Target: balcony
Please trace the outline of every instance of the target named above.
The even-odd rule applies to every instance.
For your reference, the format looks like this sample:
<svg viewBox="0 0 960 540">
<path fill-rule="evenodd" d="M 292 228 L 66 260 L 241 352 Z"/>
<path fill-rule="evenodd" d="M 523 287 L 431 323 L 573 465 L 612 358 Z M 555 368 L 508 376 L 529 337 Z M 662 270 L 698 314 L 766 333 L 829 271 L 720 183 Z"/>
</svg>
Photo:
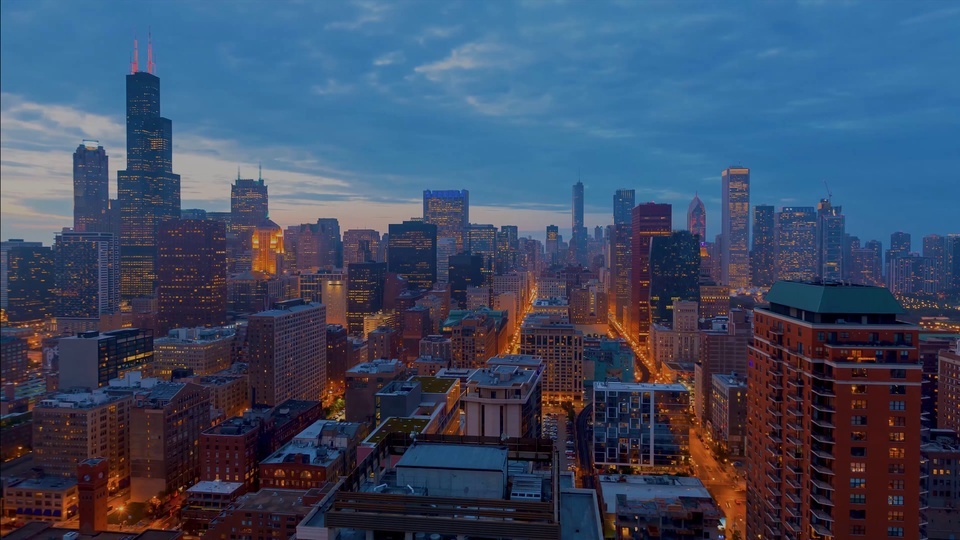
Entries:
<svg viewBox="0 0 960 540">
<path fill-rule="evenodd" d="M 830 476 L 834 476 L 835 474 L 832 469 L 821 464 L 811 462 L 810 466 L 813 470 L 821 474 Z"/>
<path fill-rule="evenodd" d="M 787 435 L 786 440 L 789 444 L 796 446 L 803 446 L 803 441 L 800 439 L 791 435 Z"/>
<path fill-rule="evenodd" d="M 831 413 L 831 414 L 836 412 L 832 404 L 827 403 L 823 403 L 815 401 L 810 405 L 814 409 L 826 413 Z"/>
<path fill-rule="evenodd" d="M 831 515 L 821 510 L 815 509 L 810 513 L 816 518 L 823 523 L 832 522 L 834 521 Z"/>
<path fill-rule="evenodd" d="M 835 439 L 830 435 L 826 434 L 815 431 L 812 431 L 811 437 L 816 441 L 820 442 L 824 444 L 835 444 Z"/>
<path fill-rule="evenodd" d="M 796 423 L 791 421 L 786 424 L 787 429 L 791 431 L 798 432 L 802 432 L 804 428 L 800 425 Z"/>
<path fill-rule="evenodd" d="M 794 504 L 785 505 L 785 509 L 787 514 L 792 517 L 799 519 L 801 516 L 799 505 L 799 501 Z"/>
<path fill-rule="evenodd" d="M 811 478 L 811 484 L 818 489 L 822 491 L 834 491 L 834 488 L 829 484 L 815 478 Z"/>
<path fill-rule="evenodd" d="M 812 526 L 815 532 L 821 536 L 831 538 L 834 536 L 830 528 L 826 526 L 822 523 L 813 523 Z"/>
<path fill-rule="evenodd" d="M 778 444 L 782 443 L 782 438 L 780 434 L 778 433 L 771 432 L 767 434 L 768 439 L 769 439 L 773 442 Z"/>
<path fill-rule="evenodd" d="M 767 484 L 766 487 L 769 492 L 775 497 L 779 499 L 780 498 L 782 494 L 778 487 L 772 486 L 774 485 Z M 768 478 L 770 477 L 768 474 Z M 779 485 L 779 481 L 778 479 L 778 483 Z"/>
<path fill-rule="evenodd" d="M 815 493 L 811 493 L 811 498 L 817 503 L 823 506 L 828 507 L 832 507 L 835 505 L 830 498 L 820 494 L 813 492 Z"/>
<path fill-rule="evenodd" d="M 769 472 L 765 475 L 767 479 L 767 480 L 773 484 L 779 486 L 781 482 L 780 478 Z M 780 494 L 778 490 L 777 495 L 778 497 Z"/>
<path fill-rule="evenodd" d="M 820 418 L 819 419 L 815 414 L 812 419 L 813 424 L 828 429 L 833 429 L 836 427 L 833 423 L 828 420 Z"/>
<path fill-rule="evenodd" d="M 811 386 L 811 388 L 813 393 L 824 397 L 834 398 L 836 396 L 835 392 L 831 389 L 823 385 L 815 384 Z"/>
<path fill-rule="evenodd" d="M 789 501 L 795 505 L 801 504 L 801 500 L 794 492 L 790 491 L 786 491 L 785 496 Z M 791 505 L 786 505 L 789 513 L 793 507 Z"/>
<path fill-rule="evenodd" d="M 821 449 L 817 447 L 811 448 L 811 453 L 815 456 L 821 459 L 834 460 L 835 456 L 827 450 Z"/>
<path fill-rule="evenodd" d="M 804 400 L 803 396 L 799 394 L 789 393 L 786 394 L 788 400 L 794 402 L 802 403 Z"/>
</svg>

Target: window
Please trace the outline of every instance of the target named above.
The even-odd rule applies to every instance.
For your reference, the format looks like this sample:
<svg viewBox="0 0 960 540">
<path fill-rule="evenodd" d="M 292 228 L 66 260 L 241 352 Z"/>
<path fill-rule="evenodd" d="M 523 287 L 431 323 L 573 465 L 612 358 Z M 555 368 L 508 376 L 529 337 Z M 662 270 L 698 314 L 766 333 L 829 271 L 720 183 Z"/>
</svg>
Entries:
<svg viewBox="0 0 960 540">
<path fill-rule="evenodd" d="M 853 473 L 861 473 L 865 472 L 866 466 L 865 462 L 852 462 L 850 465 L 850 471 Z"/>
<path fill-rule="evenodd" d="M 890 442 L 901 442 L 905 441 L 905 434 L 902 432 L 891 432 L 888 437 Z"/>
<path fill-rule="evenodd" d="M 851 456 L 856 457 L 865 457 L 866 455 L 866 448 L 864 447 L 851 447 Z"/>
<path fill-rule="evenodd" d="M 890 416 L 887 424 L 891 427 L 902 427 L 906 426 L 906 418 L 901 416 Z"/>
<path fill-rule="evenodd" d="M 902 369 L 891 369 L 890 372 L 890 377 L 894 379 L 905 379 L 906 377 L 906 370 Z"/>
<path fill-rule="evenodd" d="M 888 521 L 895 522 L 899 521 L 903 521 L 903 515 L 904 515 L 902 511 L 889 511 L 888 514 Z"/>
<path fill-rule="evenodd" d="M 894 459 L 904 459 L 905 455 L 905 448 L 898 448 L 894 447 L 889 449 L 889 458 Z"/>
<path fill-rule="evenodd" d="M 851 440 L 854 441 L 865 441 L 866 439 L 866 432 L 864 431 L 855 431 L 851 432 Z"/>
<path fill-rule="evenodd" d="M 852 371 L 852 377 L 857 378 L 866 378 L 867 376 L 867 369 L 865 368 L 854 368 Z"/>
<path fill-rule="evenodd" d="M 866 392 L 866 385 L 856 384 L 858 385 L 853 385 L 851 386 L 851 390 L 853 394 L 865 394 Z"/>
<path fill-rule="evenodd" d="M 851 410 L 862 410 L 867 408 L 867 401 L 860 399 L 856 399 L 851 401 Z"/>
<path fill-rule="evenodd" d="M 865 494 L 861 493 L 853 494 L 849 496 L 851 504 L 865 504 L 865 500 L 866 498 Z"/>
<path fill-rule="evenodd" d="M 905 401 L 899 400 L 890 401 L 890 411 L 905 411 Z"/>
<path fill-rule="evenodd" d="M 851 419 L 851 424 L 857 426 L 862 426 L 867 424 L 867 417 L 865 416 L 861 416 L 857 415 L 859 416 L 852 416 Z"/>
<path fill-rule="evenodd" d="M 850 515 L 850 519 L 861 520 L 865 519 L 866 515 L 866 511 L 864 510 L 850 510 L 849 515 Z"/>
<path fill-rule="evenodd" d="M 901 527 L 888 527 L 888 537 L 904 537 L 904 529 Z"/>
<path fill-rule="evenodd" d="M 888 464 L 888 474 L 904 474 L 905 468 L 904 464 L 900 463 Z"/>
<path fill-rule="evenodd" d="M 863 478 L 851 478 L 850 481 L 850 487 L 853 488 L 860 488 L 865 487 L 865 479 Z"/>
<path fill-rule="evenodd" d="M 902 506 L 904 498 L 902 495 L 892 495 L 888 497 L 888 505 L 895 506 Z"/>
<path fill-rule="evenodd" d="M 889 489 L 894 490 L 903 490 L 904 488 L 904 481 L 902 480 L 891 480 L 888 485 Z"/>
<path fill-rule="evenodd" d="M 905 395 L 905 386 L 903 385 L 891 385 L 889 389 L 891 395 Z"/>
</svg>

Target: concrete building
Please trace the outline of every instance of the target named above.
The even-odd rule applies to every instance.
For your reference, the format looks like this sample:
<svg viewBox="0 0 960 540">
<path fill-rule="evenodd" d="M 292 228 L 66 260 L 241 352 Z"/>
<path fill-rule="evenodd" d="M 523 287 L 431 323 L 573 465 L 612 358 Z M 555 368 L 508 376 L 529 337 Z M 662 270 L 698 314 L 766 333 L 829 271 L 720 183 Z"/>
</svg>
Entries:
<svg viewBox="0 0 960 540">
<path fill-rule="evenodd" d="M 729 318 L 718 318 L 711 321 L 709 329 L 700 330 L 700 350 L 698 360 L 694 369 L 694 412 L 704 425 L 711 421 L 712 408 L 710 403 L 713 374 L 718 373 L 728 374 L 732 372 L 745 374 L 747 369 L 747 350 L 750 342 L 752 329 L 747 311 L 741 310 L 731 310 Z"/>
<path fill-rule="evenodd" d="M 308 489 L 322 487 L 326 482 L 337 480 L 340 475 L 344 475 L 355 466 L 356 446 L 366 436 L 367 430 L 365 424 L 319 420 L 298 434 L 289 442 L 263 460 L 259 464 L 261 484 L 262 489 Z"/>
<path fill-rule="evenodd" d="M 231 370 L 226 370 L 212 375 L 188 377 L 176 379 L 172 382 L 189 382 L 201 386 L 208 392 L 211 410 L 211 422 L 219 423 L 229 418 L 242 415 L 251 405 L 247 373 L 238 373 Z"/>
<path fill-rule="evenodd" d="M 375 394 L 375 421 L 378 426 L 392 418 L 397 419 L 418 418 L 427 420 L 428 433 L 460 433 L 460 406 L 461 388 L 459 379 L 415 376 L 407 380 L 392 381 Z"/>
<path fill-rule="evenodd" d="M 166 337 L 154 339 L 154 352 L 155 362 L 152 371 L 153 375 L 164 380 L 168 380 L 175 369 L 187 369 L 197 376 L 212 374 L 229 368 L 232 362 L 233 342 L 236 334 L 235 327 L 216 327 L 214 328 L 183 328 L 171 330 Z"/>
<path fill-rule="evenodd" d="M 450 361 L 445 359 L 428 356 L 420 356 L 412 362 L 410 370 L 415 374 L 419 376 L 434 376 L 439 372 L 450 367 Z"/>
<path fill-rule="evenodd" d="M 565 322 L 570 322 L 570 305 L 566 296 L 554 296 L 546 297 L 542 295 L 533 302 L 530 310 L 530 314 L 535 314 L 553 316 Z"/>
<path fill-rule="evenodd" d="M 924 529 L 929 539 L 946 539 L 955 538 L 960 528 L 960 442 L 956 432 L 949 430 L 930 430 L 930 439 L 921 446 L 924 486 L 921 523 L 926 522 Z"/>
<path fill-rule="evenodd" d="M 75 478 L 78 463 L 97 457 L 107 458 L 109 465 L 109 486 L 111 491 L 129 486 L 130 481 L 131 409 L 133 405 L 132 397 L 128 395 L 111 396 L 101 389 L 91 393 L 63 393 L 53 394 L 40 401 L 33 411 L 33 465 L 42 470 L 45 475 L 67 478 Z"/>
<path fill-rule="evenodd" d="M 247 492 L 247 486 L 242 482 L 231 482 L 202 480 L 186 490 L 184 501 L 181 507 L 181 523 L 184 533 L 196 537 L 201 537 L 209 528 L 210 522 L 227 509 L 241 496 Z"/>
<path fill-rule="evenodd" d="M 699 318 L 704 319 L 709 319 L 727 315 L 730 309 L 730 292 L 728 287 L 712 284 L 700 284 Z"/>
<path fill-rule="evenodd" d="M 689 391 L 682 384 L 658 384 L 607 382 L 597 382 L 594 386 L 594 402 L 593 415 L 594 437 L 592 444 L 593 460 L 597 466 L 628 467 L 664 470 L 681 470 L 689 465 Z"/>
<path fill-rule="evenodd" d="M 421 357 L 430 357 L 444 360 L 451 361 L 453 357 L 452 348 L 452 339 L 441 335 L 431 335 L 421 339 L 419 346 L 419 353 Z"/>
<path fill-rule="evenodd" d="M 8 510 L 3 517 L 14 517 L 19 520 L 55 522 L 64 521 L 76 515 L 79 501 L 78 496 L 77 480 L 73 478 L 53 477 L 41 477 L 31 479 L 15 480 L 9 484 L 5 484 L 3 491 L 4 497 L 4 504 Z"/>
<path fill-rule="evenodd" d="M 331 493 L 335 484 L 329 483 L 320 488 L 307 490 L 267 489 L 245 494 L 231 504 L 211 521 L 203 538 L 209 540 L 226 538 L 239 535 L 253 539 L 289 539 L 296 534 L 297 526 L 313 509 L 320 502 Z"/>
<path fill-rule="evenodd" d="M 352 422 L 374 423 L 375 418 L 375 402 L 374 398 L 377 392 L 389 383 L 403 377 L 405 373 L 405 368 L 397 359 L 390 360 L 375 360 L 356 365 L 347 370 L 345 377 L 345 421 Z"/>
<path fill-rule="evenodd" d="M 202 432 L 199 439 L 199 450 L 201 457 L 200 478 L 202 482 L 207 481 L 229 483 L 240 483 L 245 486 L 245 491 L 251 491 L 259 488 L 258 444 L 261 439 L 262 419 L 251 417 L 233 417 Z"/>
<path fill-rule="evenodd" d="M 345 326 L 338 324 L 328 324 L 326 330 L 326 343 L 327 351 L 326 362 L 327 366 L 325 387 L 328 393 L 332 392 L 336 395 L 340 395 L 344 387 L 345 373 L 348 367 L 349 360 L 348 349 L 348 334 Z"/>
<path fill-rule="evenodd" d="M 61 338 L 58 343 L 60 362 L 60 379 L 63 383 L 62 387 L 78 387 L 93 389 L 108 385 L 110 380 L 135 371 L 144 371 L 148 373 L 152 370 L 154 355 L 153 336 L 152 331 L 132 328 L 101 333 L 96 331 L 85 332 L 72 337 Z"/>
<path fill-rule="evenodd" d="M 613 539 L 622 540 L 668 538 L 678 540 L 710 539 L 715 540 L 722 538 L 721 521 L 722 511 L 698 478 L 670 476 L 600 475 L 598 491 L 601 495 L 605 529 L 614 531 Z"/>
<path fill-rule="evenodd" d="M 710 431 L 714 444 L 727 454 L 733 456 L 743 456 L 746 422 L 746 380 L 741 376 L 733 374 L 714 374 L 712 378 L 711 399 L 711 418 Z"/>
<path fill-rule="evenodd" d="M 247 335 L 252 403 L 273 406 L 289 399 L 320 400 L 325 394 L 326 372 L 326 313 L 323 304 L 306 303 L 299 299 L 276 303 L 273 309 L 249 316 Z"/>
<path fill-rule="evenodd" d="M 672 315 L 672 324 L 652 324 L 650 331 L 650 342 L 651 358 L 659 370 L 665 364 L 676 362 L 696 362 L 699 356 L 699 330 L 698 326 L 699 314 L 698 303 L 693 301 L 676 300 L 673 304 Z"/>
<path fill-rule="evenodd" d="M 465 415 L 464 434 L 468 436 L 535 438 L 539 436 L 542 417 L 541 399 L 543 374 L 546 367 L 540 358 L 527 355 L 506 355 L 490 358 L 483 369 L 478 369 L 468 378 L 465 391 L 461 398 Z"/>
<path fill-rule="evenodd" d="M 862 535 L 868 538 L 901 537 L 915 540 L 922 537 L 920 519 L 921 368 L 917 354 L 918 327 L 896 321 L 903 309 L 888 290 L 877 287 L 836 284 L 816 284 L 779 281 L 767 293 L 768 307 L 757 307 L 747 372 L 748 385 L 747 464 L 747 537 L 843 538 Z"/>
<path fill-rule="evenodd" d="M 609 380 L 615 380 L 623 382 L 634 382 L 635 378 L 634 370 L 635 360 L 635 355 L 629 344 L 622 338 L 609 338 L 605 336 L 586 336 L 584 340 L 583 362 L 584 366 L 584 385 L 588 399 L 592 399 L 593 384 L 597 382 L 605 382 Z"/>
<path fill-rule="evenodd" d="M 16 385 L 27 381 L 30 376 L 29 363 L 27 351 L 27 342 L 23 339 L 14 336 L 2 335 L 0 338 L 0 357 L 4 360 L 0 364 L 0 385 L 12 384 Z"/>
<path fill-rule="evenodd" d="M 498 333 L 497 321 L 487 312 L 483 310 L 470 312 L 457 320 L 448 319 L 449 325 L 445 322 L 444 329 L 449 328 L 452 354 L 452 367 L 477 368 L 481 366 L 490 358 L 494 356 L 499 352 Z"/>
<path fill-rule="evenodd" d="M 937 427 L 941 429 L 948 429 L 960 433 L 960 341 L 958 341 L 953 350 L 946 350 L 940 351 L 939 356 L 937 400 Z"/>
<path fill-rule="evenodd" d="M 546 368 L 543 380 L 543 396 L 546 401 L 581 402 L 583 398 L 583 382 L 584 378 L 583 363 L 583 333 L 573 325 L 556 316 L 541 314 L 530 314 L 526 318 L 521 328 L 519 354 L 539 357 L 545 362 Z"/>
</svg>

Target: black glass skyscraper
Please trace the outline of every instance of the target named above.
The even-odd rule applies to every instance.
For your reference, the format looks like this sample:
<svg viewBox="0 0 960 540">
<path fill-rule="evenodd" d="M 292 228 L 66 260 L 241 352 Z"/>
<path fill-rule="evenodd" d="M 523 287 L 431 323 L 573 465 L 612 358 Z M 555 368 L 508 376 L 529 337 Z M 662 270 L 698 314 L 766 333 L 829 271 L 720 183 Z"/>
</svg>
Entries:
<svg viewBox="0 0 960 540">
<path fill-rule="evenodd" d="M 347 316 L 348 328 L 351 334 L 359 334 L 363 333 L 364 317 L 377 312 L 383 309 L 384 286 L 387 272 L 386 263 L 370 262 L 353 263 L 348 266 L 347 287 Z"/>
<path fill-rule="evenodd" d="M 588 233 L 584 223 L 584 185 L 579 181 L 572 187 L 572 232 L 570 248 L 572 261 L 581 264 L 585 264 L 586 250 L 586 244 L 588 237 Z"/>
<path fill-rule="evenodd" d="M 751 284 L 755 287 L 769 287 L 773 284 L 775 276 L 775 208 L 771 205 L 758 205 L 754 207 L 753 226 L 753 237 L 751 253 Z"/>
<path fill-rule="evenodd" d="M 15 323 L 41 321 L 53 314 L 54 300 L 54 262 L 51 248 L 40 246 L 17 246 L 7 249 L 7 305 L 6 312 L 9 322 Z"/>
<path fill-rule="evenodd" d="M 652 322 L 668 322 L 672 320 L 671 309 L 674 300 L 699 300 L 700 254 L 699 236 L 687 231 L 676 231 L 668 236 L 654 236 L 651 241 L 650 254 L 650 316 Z"/>
<path fill-rule="evenodd" d="M 405 221 L 401 224 L 389 224 L 388 254 L 388 268 L 390 272 L 394 272 L 405 278 L 411 286 L 423 289 L 430 289 L 437 280 L 437 226 L 421 221 Z"/>
<path fill-rule="evenodd" d="M 635 205 L 635 190 L 631 189 L 618 189 L 615 193 L 613 200 L 613 209 L 614 225 L 630 225 L 632 222 L 632 211 Z"/>
<path fill-rule="evenodd" d="M 78 147 L 73 156 L 74 218 L 74 232 L 109 232 L 109 172 L 108 157 L 103 147 L 93 140 L 84 140 Z"/>
<path fill-rule="evenodd" d="M 165 220 L 180 218 L 180 177 L 172 172 L 172 122 L 160 116 L 160 80 L 153 72 L 152 60 L 148 62 L 148 72 L 138 71 L 136 60 L 126 82 L 127 169 L 118 172 L 118 196 L 120 209 L 121 293 L 124 298 L 149 297 L 154 295 L 156 279 L 157 235 L 159 224 Z"/>
</svg>

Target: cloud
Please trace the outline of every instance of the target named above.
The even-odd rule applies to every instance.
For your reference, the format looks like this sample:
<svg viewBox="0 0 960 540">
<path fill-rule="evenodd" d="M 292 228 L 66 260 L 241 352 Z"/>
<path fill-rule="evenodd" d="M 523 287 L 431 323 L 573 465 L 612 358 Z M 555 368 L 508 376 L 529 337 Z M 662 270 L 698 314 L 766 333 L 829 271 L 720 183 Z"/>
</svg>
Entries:
<svg viewBox="0 0 960 540">
<path fill-rule="evenodd" d="M 485 69 L 514 69 L 526 64 L 529 59 L 525 52 L 503 44 L 489 41 L 478 41 L 465 44 L 450 51 L 449 55 L 443 59 L 416 67 L 414 71 L 435 82 L 440 82 L 448 78 L 450 72 L 460 72 Z"/>
<path fill-rule="evenodd" d="M 955 6 L 925 13 L 908 18 L 901 21 L 900 25 L 913 25 L 938 21 L 960 15 L 960 7 Z"/>
<path fill-rule="evenodd" d="M 427 41 L 438 39 L 444 39 L 449 38 L 459 33 L 461 30 L 461 26 L 431 26 L 422 30 L 414 39 L 422 45 Z"/>
<path fill-rule="evenodd" d="M 783 49 L 779 48 L 770 48 L 765 50 L 764 50 L 757 53 L 756 56 L 758 59 L 762 59 L 771 58 L 779 56 L 783 53 Z"/>
<path fill-rule="evenodd" d="M 373 65 L 378 66 L 385 66 L 404 63 L 406 59 L 402 51 L 394 51 L 378 57 L 374 60 Z"/>
<path fill-rule="evenodd" d="M 342 83 L 333 79 L 328 79 L 324 84 L 314 85 L 310 88 L 312 93 L 319 96 L 326 96 L 347 94 L 353 90 L 353 85 Z"/>
<path fill-rule="evenodd" d="M 544 95 L 537 97 L 529 97 L 521 96 L 511 91 L 502 95 L 486 96 L 466 96 L 465 101 L 475 110 L 483 115 L 499 117 L 504 116 L 515 116 L 519 117 L 544 114 L 550 109 L 553 101 L 551 95 Z"/>
<path fill-rule="evenodd" d="M 387 15 L 393 10 L 393 4 L 386 2 L 379 2 L 370 0 L 356 1 L 352 3 L 357 9 L 358 13 L 353 19 L 332 22 L 325 25 L 324 28 L 328 30 L 337 30 L 354 31 L 369 25 L 382 22 L 386 19 Z"/>
</svg>

